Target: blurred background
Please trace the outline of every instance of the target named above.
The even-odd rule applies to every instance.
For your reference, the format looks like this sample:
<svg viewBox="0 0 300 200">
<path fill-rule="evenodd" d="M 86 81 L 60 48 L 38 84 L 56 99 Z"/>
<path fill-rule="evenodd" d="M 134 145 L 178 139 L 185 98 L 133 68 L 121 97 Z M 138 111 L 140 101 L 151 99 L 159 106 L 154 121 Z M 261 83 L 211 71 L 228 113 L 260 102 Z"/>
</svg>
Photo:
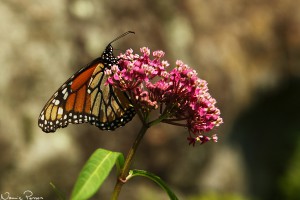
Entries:
<svg viewBox="0 0 300 200">
<path fill-rule="evenodd" d="M 126 31 L 131 30 L 137 33 L 121 39 L 114 43 L 115 56 L 131 47 L 137 52 L 140 47 L 146 46 L 153 50 L 160 49 L 166 52 L 165 58 L 173 65 L 178 58 L 197 70 L 200 77 L 208 81 L 210 92 L 217 101 L 225 123 L 213 132 L 219 134 L 219 142 L 192 147 L 187 144 L 187 130 L 164 124 L 152 127 L 144 138 L 136 157 L 134 168 L 148 170 L 162 177 L 182 200 L 211 200 L 224 199 L 253 200 L 300 199 L 300 18 L 300 3 L 292 0 L 231 0 L 227 1 L 209 0 L 164 1 L 138 0 L 127 1 L 107 0 L 55 0 L 51 1 L 35 0 L 1 0 L 0 5 L 0 67 L 0 194 L 8 192 L 13 196 L 20 196 L 26 190 L 31 190 L 35 196 L 41 196 L 45 199 L 57 199 L 49 183 L 52 182 L 67 195 L 70 195 L 73 185 L 82 166 L 95 149 L 102 148 L 127 153 L 141 125 L 137 118 L 115 132 L 106 132 L 88 124 L 78 125 L 71 125 L 52 134 L 44 134 L 37 125 L 38 116 L 45 103 L 62 83 L 81 67 L 100 55 L 108 43 L 117 36 Z M 135 178 L 125 185 L 121 193 L 120 199 L 144 200 L 157 199 L 168 199 L 161 189 L 153 183 L 143 178 Z M 115 173 L 112 173 L 93 199 L 109 199 L 115 182 Z"/>
</svg>

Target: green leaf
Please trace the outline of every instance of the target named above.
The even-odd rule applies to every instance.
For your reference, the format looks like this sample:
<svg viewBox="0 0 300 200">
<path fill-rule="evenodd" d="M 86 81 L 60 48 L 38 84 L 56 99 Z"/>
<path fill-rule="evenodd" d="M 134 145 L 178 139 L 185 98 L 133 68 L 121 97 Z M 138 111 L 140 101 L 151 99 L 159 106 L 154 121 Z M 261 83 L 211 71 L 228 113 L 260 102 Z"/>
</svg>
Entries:
<svg viewBox="0 0 300 200">
<path fill-rule="evenodd" d="M 74 200 L 81 200 L 88 199 L 95 194 L 109 174 L 116 162 L 119 167 L 123 165 L 124 161 L 123 154 L 116 152 L 109 151 L 104 149 L 97 149 L 91 156 L 84 166 L 79 175 L 76 182 L 72 192 L 71 199 Z M 123 159 L 123 163 L 122 162 Z"/>
<path fill-rule="evenodd" d="M 119 176 L 119 173 L 120 175 L 122 169 L 124 165 L 124 161 L 125 162 L 123 154 L 119 153 L 122 155 L 120 156 L 118 156 L 118 157 L 115 164 L 116 164 L 117 172 L 117 176 Z"/>
<path fill-rule="evenodd" d="M 57 188 L 51 181 L 50 184 L 52 187 L 52 188 L 54 191 L 56 195 L 59 200 L 66 200 L 67 199 L 64 193 Z"/>
<path fill-rule="evenodd" d="M 178 198 L 176 196 L 166 184 L 161 178 L 154 174 L 143 170 L 139 170 L 135 169 L 134 170 L 130 170 L 129 175 L 127 178 L 128 179 L 135 176 L 142 176 L 146 177 L 150 179 L 159 185 L 162 189 L 166 191 L 168 195 L 171 200 L 178 200 Z"/>
</svg>

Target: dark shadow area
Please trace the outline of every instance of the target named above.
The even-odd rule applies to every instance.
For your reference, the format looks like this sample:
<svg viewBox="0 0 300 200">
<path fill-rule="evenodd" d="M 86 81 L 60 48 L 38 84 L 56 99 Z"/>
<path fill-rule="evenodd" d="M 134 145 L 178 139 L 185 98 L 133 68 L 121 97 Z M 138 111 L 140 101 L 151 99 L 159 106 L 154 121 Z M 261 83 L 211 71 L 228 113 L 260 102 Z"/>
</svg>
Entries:
<svg viewBox="0 0 300 200">
<path fill-rule="evenodd" d="M 268 200 L 285 199 L 283 194 L 280 192 L 279 181 L 285 173 L 289 162 L 295 152 L 299 138 L 300 123 L 300 94 L 299 90 L 300 86 L 300 78 L 290 78 L 289 81 L 282 85 L 281 89 L 275 91 L 275 92 L 262 95 L 257 95 L 259 98 L 256 103 L 243 113 L 235 123 L 232 135 L 229 139 L 240 146 L 242 151 L 247 168 L 247 175 L 249 187 L 249 195 L 256 198 Z"/>
</svg>

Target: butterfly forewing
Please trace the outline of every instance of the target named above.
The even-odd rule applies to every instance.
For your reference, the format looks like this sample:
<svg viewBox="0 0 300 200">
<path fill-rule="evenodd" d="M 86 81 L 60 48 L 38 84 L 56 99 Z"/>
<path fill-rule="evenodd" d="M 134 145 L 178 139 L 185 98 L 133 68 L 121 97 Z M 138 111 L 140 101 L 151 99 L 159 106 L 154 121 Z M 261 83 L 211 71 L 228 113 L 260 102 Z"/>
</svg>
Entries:
<svg viewBox="0 0 300 200">
<path fill-rule="evenodd" d="M 104 72 L 106 68 L 110 68 L 112 65 L 117 63 L 117 59 L 113 55 L 113 50 L 110 43 L 106 48 L 101 57 L 97 58 L 84 68 L 83 68 L 76 73 L 62 85 L 46 104 L 39 117 L 38 123 L 41 129 L 45 132 L 55 132 L 57 128 L 61 128 L 65 127 L 70 123 L 77 124 L 87 122 L 95 125 L 103 130 L 113 130 L 124 125 L 134 117 L 135 112 L 130 100 L 126 94 L 118 89 L 111 86 L 112 85 L 105 84 L 107 78 Z"/>
</svg>

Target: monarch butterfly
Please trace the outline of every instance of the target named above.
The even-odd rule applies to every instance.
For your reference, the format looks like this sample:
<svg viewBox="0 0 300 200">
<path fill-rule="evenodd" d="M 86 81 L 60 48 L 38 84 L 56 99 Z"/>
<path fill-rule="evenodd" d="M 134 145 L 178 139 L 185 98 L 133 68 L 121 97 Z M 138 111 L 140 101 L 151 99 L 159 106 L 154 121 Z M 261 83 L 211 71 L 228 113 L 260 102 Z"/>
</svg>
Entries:
<svg viewBox="0 0 300 200">
<path fill-rule="evenodd" d="M 118 60 L 113 54 L 113 48 L 111 44 L 115 41 L 134 31 L 128 31 L 116 38 L 108 44 L 101 56 L 92 61 L 85 67 L 78 71 L 72 76 L 57 90 L 44 107 L 39 116 L 38 123 L 39 127 L 45 132 L 54 132 L 59 128 L 67 127 L 69 123 L 77 124 L 89 122 L 102 130 L 114 130 L 119 127 L 124 125 L 134 117 L 135 111 L 130 99 L 125 92 L 111 86 L 105 84 L 107 78 L 104 73 L 105 69 L 110 67 L 118 62 Z"/>
</svg>

